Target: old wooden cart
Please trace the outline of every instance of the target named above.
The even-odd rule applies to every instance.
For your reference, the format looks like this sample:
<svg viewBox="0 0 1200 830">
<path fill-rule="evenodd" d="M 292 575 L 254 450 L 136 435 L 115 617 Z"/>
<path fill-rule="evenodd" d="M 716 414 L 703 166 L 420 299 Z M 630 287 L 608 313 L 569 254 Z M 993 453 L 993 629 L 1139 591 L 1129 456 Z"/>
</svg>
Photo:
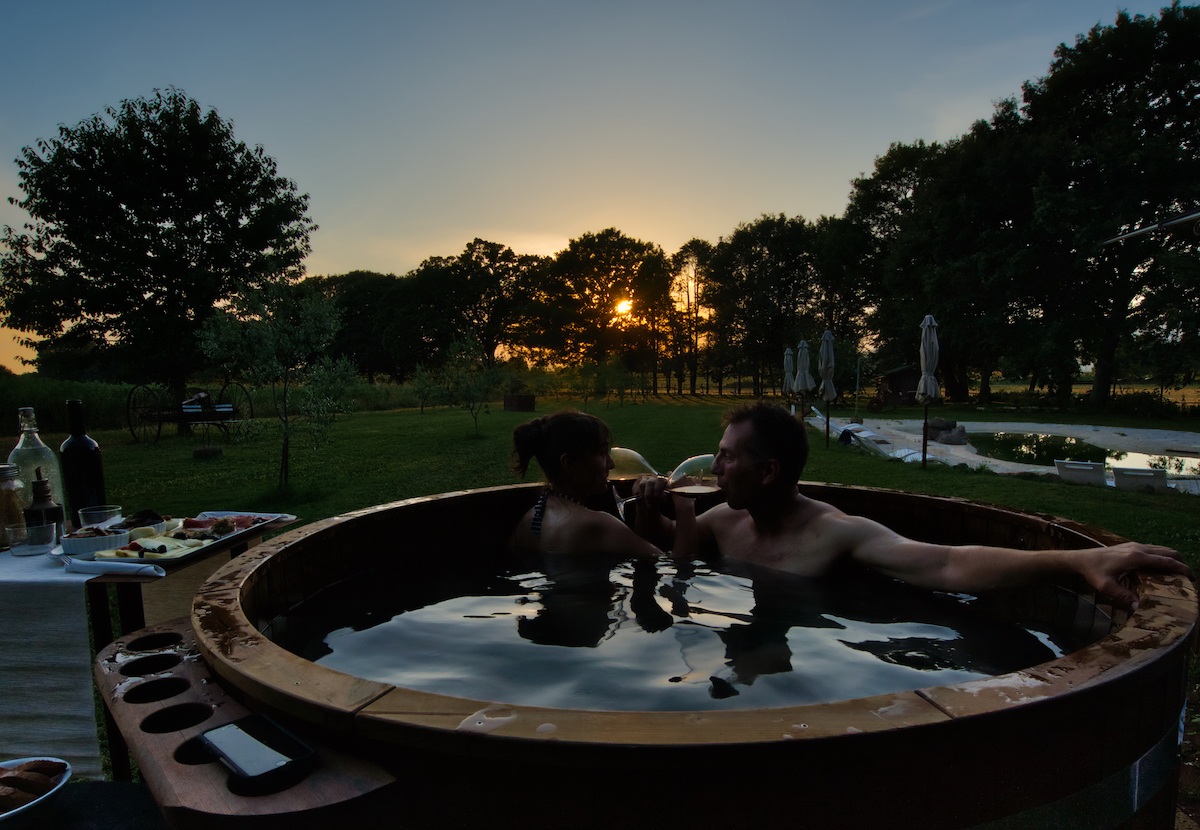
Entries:
<svg viewBox="0 0 1200 830">
<path fill-rule="evenodd" d="M 210 429 L 219 429 L 227 439 L 240 435 L 253 419 L 253 407 L 251 397 L 247 389 L 237 382 L 225 383 L 215 396 L 203 388 L 192 387 L 187 390 L 187 398 L 177 403 L 164 387 L 153 385 L 139 385 L 132 388 L 127 397 L 127 425 L 134 440 L 140 443 L 154 443 L 160 438 L 163 423 L 185 424 L 206 435 Z"/>
</svg>

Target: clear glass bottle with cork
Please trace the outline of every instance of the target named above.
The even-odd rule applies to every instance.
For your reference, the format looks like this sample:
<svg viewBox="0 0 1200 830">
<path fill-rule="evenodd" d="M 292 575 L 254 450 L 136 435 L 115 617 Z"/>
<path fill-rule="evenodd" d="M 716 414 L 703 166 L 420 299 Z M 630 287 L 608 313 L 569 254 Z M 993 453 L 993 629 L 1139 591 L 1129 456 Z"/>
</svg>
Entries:
<svg viewBox="0 0 1200 830">
<path fill-rule="evenodd" d="M 43 478 L 49 481 L 53 500 L 60 506 L 64 503 L 63 486 L 60 465 L 54 450 L 43 442 L 39 434 L 34 407 L 22 407 L 18 410 L 20 429 L 20 434 L 17 444 L 8 456 L 8 463 L 17 465 L 20 469 L 20 478 L 24 484 L 25 502 L 24 506 L 29 506 L 33 498 L 33 482 L 37 477 L 35 471 L 41 468 Z"/>
</svg>

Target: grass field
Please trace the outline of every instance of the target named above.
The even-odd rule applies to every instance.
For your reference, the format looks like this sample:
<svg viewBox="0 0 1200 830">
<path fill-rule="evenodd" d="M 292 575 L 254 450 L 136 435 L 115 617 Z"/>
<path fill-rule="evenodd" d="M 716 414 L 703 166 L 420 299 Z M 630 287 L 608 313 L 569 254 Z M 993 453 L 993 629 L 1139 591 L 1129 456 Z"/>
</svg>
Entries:
<svg viewBox="0 0 1200 830">
<path fill-rule="evenodd" d="M 204 441 L 165 433 L 156 445 L 135 444 L 127 433 L 116 430 L 92 432 L 103 448 L 108 498 L 129 511 L 150 508 L 176 516 L 218 509 L 291 512 L 305 523 L 366 506 L 432 493 L 518 482 L 509 468 L 511 429 L 532 414 L 504 412 L 495 406 L 480 418 L 480 437 L 475 438 L 470 416 L 462 410 L 442 408 L 358 413 L 338 422 L 328 433 L 328 445 L 315 450 L 300 438 L 293 440 L 290 492 L 277 491 L 280 439 L 266 420 L 253 438 L 239 443 L 212 442 L 223 450 L 220 458 L 201 460 L 192 456 Z M 961 467 L 920 466 L 883 460 L 852 447 L 824 445 L 823 435 L 811 431 L 812 451 L 805 480 L 874 486 L 956 497 L 1067 518 L 1101 527 L 1132 539 L 1174 546 L 1194 565 L 1200 562 L 1200 512 L 1195 495 L 1139 493 L 1066 484 L 1049 478 L 1003 475 Z M 611 424 L 615 444 L 639 450 L 660 472 L 668 472 L 687 456 L 714 451 L 720 435 L 720 414 L 740 399 L 715 397 L 654 399 L 646 403 L 591 403 L 587 409 Z M 939 414 L 962 421 L 995 419 L 999 413 L 946 407 Z M 1200 425 L 1193 420 L 1127 421 L 1115 425 L 1185 429 Z M 1005 411 L 1004 420 L 1064 421 L 1062 413 Z M 579 401 L 539 401 L 540 415 L 568 406 L 583 408 Z M 889 411 L 888 417 L 920 417 L 920 409 Z M 853 407 L 834 408 L 834 418 L 851 415 Z M 48 434 L 48 442 L 62 439 Z"/>
</svg>

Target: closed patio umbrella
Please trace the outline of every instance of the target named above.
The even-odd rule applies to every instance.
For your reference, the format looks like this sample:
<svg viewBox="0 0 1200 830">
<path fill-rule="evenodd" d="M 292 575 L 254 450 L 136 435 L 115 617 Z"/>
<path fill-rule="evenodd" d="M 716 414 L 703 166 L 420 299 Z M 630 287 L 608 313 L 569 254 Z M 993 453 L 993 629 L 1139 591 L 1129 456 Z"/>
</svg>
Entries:
<svg viewBox="0 0 1200 830">
<path fill-rule="evenodd" d="M 784 358 L 783 391 L 785 396 L 789 396 L 794 390 L 794 376 L 793 372 L 794 362 L 794 355 L 790 346 L 785 349 Z"/>
<path fill-rule="evenodd" d="M 810 392 L 817 386 L 810 372 L 810 353 L 807 341 L 802 340 L 799 344 L 796 355 L 796 371 L 794 383 L 794 387 L 800 396 L 800 406 L 803 411 L 805 400 L 805 395 Z"/>
<path fill-rule="evenodd" d="M 834 355 L 834 339 L 830 330 L 826 330 L 823 334 L 818 357 L 818 371 L 822 379 L 820 386 L 820 397 L 826 401 L 826 445 L 829 446 L 830 428 L 830 408 L 832 400 L 837 396 L 833 381 L 835 356 Z"/>
<path fill-rule="evenodd" d="M 933 315 L 927 314 L 920 325 L 921 331 L 920 359 L 921 373 L 916 392 L 916 400 L 924 405 L 924 422 L 922 444 L 922 468 L 926 468 L 928 436 L 928 416 L 929 404 L 940 396 L 940 390 L 935 374 L 939 357 L 939 346 L 937 334 L 937 324 Z"/>
</svg>

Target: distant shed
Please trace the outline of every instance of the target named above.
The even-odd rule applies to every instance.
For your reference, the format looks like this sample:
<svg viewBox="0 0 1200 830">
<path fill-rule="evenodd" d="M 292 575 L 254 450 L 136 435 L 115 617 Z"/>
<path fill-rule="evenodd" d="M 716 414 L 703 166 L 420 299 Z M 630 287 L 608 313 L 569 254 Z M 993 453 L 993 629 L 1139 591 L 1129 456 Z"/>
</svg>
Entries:
<svg viewBox="0 0 1200 830">
<path fill-rule="evenodd" d="M 876 378 L 877 392 L 877 400 L 884 405 L 913 404 L 920 376 L 920 369 L 912 366 L 904 366 L 892 370 Z"/>
</svg>

